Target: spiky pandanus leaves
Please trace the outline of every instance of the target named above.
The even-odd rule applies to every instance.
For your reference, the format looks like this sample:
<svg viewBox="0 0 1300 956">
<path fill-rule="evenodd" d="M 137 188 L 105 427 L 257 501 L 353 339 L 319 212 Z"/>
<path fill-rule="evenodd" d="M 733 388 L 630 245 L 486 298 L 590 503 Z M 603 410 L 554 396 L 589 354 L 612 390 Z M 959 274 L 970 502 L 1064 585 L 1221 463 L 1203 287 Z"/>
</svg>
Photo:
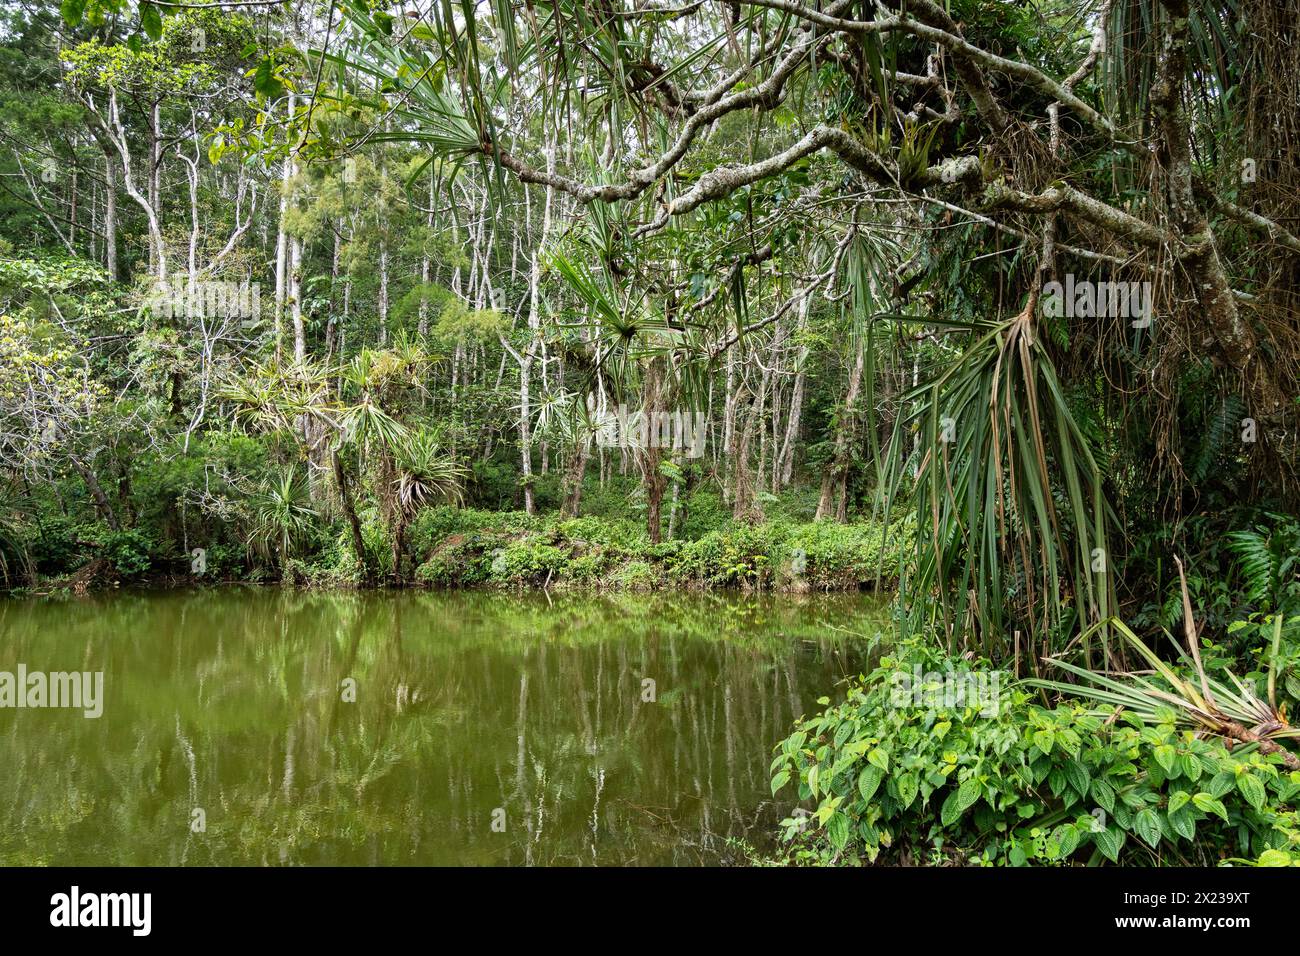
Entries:
<svg viewBox="0 0 1300 956">
<path fill-rule="evenodd" d="M 391 491 L 393 577 L 396 583 L 402 583 L 402 558 L 404 554 L 406 529 L 420 510 L 444 501 L 460 503 L 462 485 L 468 474 L 467 470 L 445 451 L 436 432 L 420 429 L 410 433 L 395 449 L 393 464 L 396 477 L 392 480 Z"/>
<path fill-rule="evenodd" d="M 1029 656 L 1065 645 L 1077 625 L 1101 621 L 1102 626 L 1088 629 L 1082 646 L 1089 665 L 1094 659 L 1093 637 L 1100 637 L 1102 654 L 1110 660 L 1106 623 L 1114 603 L 1107 540 L 1112 517 L 1103 496 L 1102 477 L 1086 437 L 1080 431 L 1028 309 L 1009 321 L 970 327 L 973 339 L 929 380 L 901 397 L 909 413 L 898 417 L 887 459 L 893 471 L 881 485 L 878 503 L 884 515 L 908 495 L 918 522 L 914 565 L 904 586 L 918 596 L 909 609 L 911 627 L 923 628 L 939 620 L 951 648 L 972 647 L 996 660 L 1011 657 L 1015 631 L 1021 630 Z"/>
<path fill-rule="evenodd" d="M 1179 647 L 1179 668 L 1167 663 L 1119 619 L 1106 622 L 1149 667 L 1150 671 L 1115 673 L 1089 670 L 1059 659 L 1050 662 L 1078 679 L 1078 684 L 1037 678 L 1027 684 L 1129 711 L 1149 724 L 1171 720 L 1202 735 L 1223 737 L 1235 742 L 1258 746 L 1264 754 L 1280 754 L 1288 769 L 1300 771 L 1300 758 L 1276 741 L 1300 738 L 1300 729 L 1288 725 L 1284 710 L 1258 696 L 1253 688 L 1225 669 L 1222 678 L 1206 671 L 1193 638 L 1190 655 Z M 1282 618 L 1278 616 L 1269 679 L 1270 695 L 1274 686 L 1274 663 Z"/>
<path fill-rule="evenodd" d="M 489 123 L 489 101 L 480 89 L 463 85 L 459 97 L 451 82 L 460 77 L 466 84 L 477 78 L 477 45 L 466 38 L 465 31 L 442 21 L 443 10 L 435 3 L 429 12 L 434 24 L 420 23 L 409 29 L 394 24 L 391 16 L 381 11 L 370 11 L 360 4 L 344 4 L 340 52 L 311 51 L 311 57 L 323 60 L 336 82 L 332 89 L 322 88 L 317 97 L 344 113 L 368 109 L 392 119 L 385 129 L 371 132 L 366 138 L 373 142 L 396 141 L 420 143 L 432 156 L 458 162 L 479 152 Z"/>
<path fill-rule="evenodd" d="M 265 555 L 274 551 L 282 574 L 287 571 L 286 563 L 291 556 L 296 542 L 307 534 L 317 517 L 311 502 L 310 487 L 305 475 L 294 466 L 290 466 L 264 479 L 247 500 L 253 518 L 245 540 L 247 548 Z"/>
<path fill-rule="evenodd" d="M 410 519 L 420 510 L 442 502 L 459 502 L 464 481 L 469 472 L 445 450 L 437 434 L 427 429 L 421 429 L 413 432 L 397 449 L 396 460 L 397 477 L 394 489 L 399 510 Z"/>
<path fill-rule="evenodd" d="M 233 404 L 236 423 L 247 429 L 266 432 L 301 431 L 304 416 L 333 425 L 337 408 L 330 396 L 330 379 L 334 371 L 327 365 L 312 363 L 288 363 L 272 358 L 223 384 L 218 391 L 218 399 Z"/>
</svg>

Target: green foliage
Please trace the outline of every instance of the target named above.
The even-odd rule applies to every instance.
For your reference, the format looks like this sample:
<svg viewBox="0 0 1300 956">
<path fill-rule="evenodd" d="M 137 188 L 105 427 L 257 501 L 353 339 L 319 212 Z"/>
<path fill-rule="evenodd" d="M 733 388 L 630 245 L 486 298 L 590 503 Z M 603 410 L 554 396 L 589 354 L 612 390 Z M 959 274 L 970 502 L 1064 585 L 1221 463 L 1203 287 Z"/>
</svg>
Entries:
<svg viewBox="0 0 1300 956">
<path fill-rule="evenodd" d="M 246 540 L 249 548 L 265 556 L 274 555 L 283 570 L 284 564 L 293 554 L 295 546 L 311 530 L 315 513 L 310 498 L 309 489 L 305 475 L 291 466 L 266 477 L 247 500 L 250 517 Z"/>
<path fill-rule="evenodd" d="M 507 584 L 547 584 L 555 573 L 564 567 L 569 556 L 558 547 L 533 540 L 525 540 L 512 543 L 493 553 L 491 563 L 492 580 Z"/>
<path fill-rule="evenodd" d="M 632 591 L 643 590 L 651 590 L 662 585 L 662 578 L 653 566 L 645 561 L 634 560 L 626 563 L 618 570 L 617 583 L 619 588 Z"/>
<path fill-rule="evenodd" d="M 1101 474 L 1090 444 L 1060 383 L 1051 355 L 1034 329 L 1032 313 L 1026 311 L 1006 322 L 971 324 L 968 343 L 937 368 L 935 378 L 904 396 L 910 413 L 899 416 L 888 453 L 894 467 L 879 488 L 879 506 L 889 509 L 906 499 L 923 534 L 915 535 L 914 573 L 904 586 L 919 597 L 908 610 L 915 630 L 937 621 L 963 642 L 974 637 L 963 625 L 973 612 L 980 616 L 978 653 L 1001 659 L 1009 655 L 1007 636 L 1018 628 L 1035 638 L 1028 647 L 1069 639 L 1076 626 L 1108 618 L 1116 600 L 1108 539 L 1114 518 L 1104 499 Z M 1085 642 L 1085 654 L 1091 663 L 1093 647 Z"/>
<path fill-rule="evenodd" d="M 880 524 L 871 522 L 843 525 L 828 522 L 793 524 L 778 522 L 760 525 L 729 521 L 720 528 L 684 545 L 671 562 L 673 574 L 679 579 L 710 587 L 781 588 L 829 590 L 874 586 L 877 581 L 896 582 L 908 532 L 908 522 L 902 522 L 887 533 Z"/>
<path fill-rule="evenodd" d="M 33 577 L 34 567 L 31 558 L 26 518 L 29 510 L 14 488 L 0 485 L 0 585 L 18 584 Z"/>
<path fill-rule="evenodd" d="M 414 552 L 426 556 L 417 571 L 417 580 L 444 587 L 480 584 L 574 586 L 643 590 L 685 586 L 698 589 L 735 588 L 750 590 L 854 590 L 873 586 L 883 558 L 885 583 L 890 581 L 902 548 L 897 536 L 886 540 L 882 527 L 871 524 L 841 525 L 829 523 L 753 525 L 731 521 L 695 540 L 671 540 L 652 546 L 642 525 L 627 519 L 536 517 L 520 514 L 434 508 L 417 519 L 410 534 Z"/>
<path fill-rule="evenodd" d="M 1226 667 L 1208 669 L 1200 652 L 1199 637 L 1192 639 L 1187 651 L 1178 646 L 1179 664 L 1166 663 L 1121 621 L 1109 621 L 1126 646 L 1150 671 L 1111 674 L 1090 671 L 1060 659 L 1050 663 L 1079 680 L 1078 684 L 1036 679 L 1029 684 L 1117 707 L 1148 723 L 1169 721 L 1202 735 L 1219 735 L 1230 743 L 1243 738 L 1241 728 L 1252 728 L 1260 740 L 1295 738 L 1298 732 L 1286 726 L 1285 715 L 1277 709 L 1274 691 L 1276 663 L 1284 621 L 1277 617 L 1268 662 L 1268 695 L 1259 695 Z"/>
<path fill-rule="evenodd" d="M 1264 610 L 1295 605 L 1300 599 L 1300 521 L 1280 515 L 1267 515 L 1270 525 L 1228 533 L 1228 547 L 1235 557 L 1244 579 L 1246 598 Z"/>
<path fill-rule="evenodd" d="M 986 667 L 953 660 L 922 640 L 910 639 L 882 659 L 874 671 L 851 684 L 842 702 L 802 722 L 778 748 L 771 767 L 773 793 L 790 792 L 812 815 L 783 821 L 787 861 L 806 863 L 922 862 L 991 865 L 1068 865 L 1097 862 L 1210 864 L 1229 859 L 1277 858 L 1300 850 L 1300 820 L 1295 811 L 1300 775 L 1280 769 L 1281 760 L 1244 746 L 1231 750 L 1176 727 L 1172 708 L 1150 723 L 1129 712 L 1077 704 L 1040 707 L 1025 690 L 994 679 Z M 939 695 L 946 687 L 983 687 L 975 702 Z"/>
<path fill-rule="evenodd" d="M 394 488 L 399 508 L 404 514 L 411 515 L 440 501 L 459 501 L 461 485 L 467 472 L 445 448 L 439 435 L 430 429 L 422 429 L 413 433 L 398 446 L 396 460 L 398 475 Z"/>
<path fill-rule="evenodd" d="M 144 533 L 134 529 L 126 529 L 118 531 L 99 532 L 96 536 L 99 546 L 98 555 L 108 562 L 117 576 L 124 579 L 129 579 L 141 577 L 152 568 L 153 557 L 158 551 L 157 543 Z"/>
</svg>

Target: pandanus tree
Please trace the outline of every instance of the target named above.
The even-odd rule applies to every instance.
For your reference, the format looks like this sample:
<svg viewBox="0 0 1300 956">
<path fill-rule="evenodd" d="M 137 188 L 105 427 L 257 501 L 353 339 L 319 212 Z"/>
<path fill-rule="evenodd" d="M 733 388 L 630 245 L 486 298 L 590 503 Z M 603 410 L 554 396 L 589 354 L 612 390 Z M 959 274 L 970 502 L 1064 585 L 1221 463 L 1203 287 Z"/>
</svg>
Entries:
<svg viewBox="0 0 1300 956">
<path fill-rule="evenodd" d="M 419 392 L 433 357 L 411 338 L 399 333 L 389 348 L 382 350 L 363 349 L 342 372 L 344 405 L 339 418 L 340 438 L 365 467 L 377 502 L 387 524 L 392 558 L 392 581 L 402 584 L 406 530 L 419 511 L 436 501 L 460 501 L 460 488 L 467 473 L 446 448 L 438 432 L 420 425 L 408 425 L 396 416 L 406 394 Z"/>
<path fill-rule="evenodd" d="M 399 337 L 393 348 L 383 350 L 363 349 L 341 371 L 341 391 L 346 401 L 339 419 L 339 443 L 356 465 L 360 484 L 368 484 L 390 530 L 390 538 L 397 538 L 400 519 L 391 490 L 397 476 L 395 454 L 409 440 L 410 431 L 392 411 L 401 392 L 419 388 L 428 357 L 406 337 Z M 362 563 L 367 581 L 374 581 L 375 567 L 369 557 Z M 361 535 L 359 522 L 353 536 Z"/>
<path fill-rule="evenodd" d="M 681 413 L 679 401 L 697 405 L 704 400 L 699 353 L 689 343 L 690 333 L 674 314 L 673 304 L 662 289 L 626 280 L 608 268 L 593 273 L 580 261 L 557 254 L 552 263 L 576 304 L 574 323 L 590 331 L 590 372 L 586 377 L 589 392 L 607 383 L 615 399 L 628 394 L 634 396 L 635 414 L 644 441 L 619 433 L 618 442 L 631 450 L 640 469 L 647 512 L 647 531 L 652 542 L 661 541 L 663 504 L 672 458 L 671 445 L 666 449 L 654 426 L 666 417 Z M 580 419 L 590 421 L 585 402 L 575 404 Z M 580 427 L 574 433 L 585 438 L 584 429 Z"/>
<path fill-rule="evenodd" d="M 408 427 L 398 416 L 404 393 L 418 389 L 429 362 L 428 354 L 402 335 L 389 350 L 364 349 L 341 369 L 301 363 L 283 364 L 274 359 L 225 385 L 219 396 L 235 405 L 237 421 L 263 433 L 289 437 L 311 468 L 326 472 L 326 457 L 364 582 L 373 584 L 378 578 L 377 563 L 364 537 L 360 502 L 368 490 L 387 523 L 394 559 L 394 578 L 401 579 L 400 559 L 406 528 L 419 509 L 436 498 L 456 501 L 463 470 L 430 433 Z M 311 489 L 306 475 L 298 475 L 294 482 L 276 481 L 269 490 L 286 503 L 302 483 Z"/>
<path fill-rule="evenodd" d="M 814 298 L 811 316 L 864 325 L 867 338 L 838 331 L 826 340 L 848 343 L 850 382 L 861 364 L 860 389 L 847 389 L 824 490 L 822 516 L 848 512 L 848 490 L 874 480 L 884 509 L 907 508 L 919 532 L 908 598 L 918 623 L 937 623 L 953 642 L 1009 657 L 1019 631 L 1032 655 L 1090 644 L 1072 638 L 1115 612 L 1132 529 L 1148 515 L 1187 516 L 1207 482 L 1228 501 L 1240 490 L 1294 497 L 1296 362 L 1300 243 L 1292 225 L 1298 150 L 1291 0 L 1056 0 L 1036 6 L 924 0 L 763 0 L 674 6 L 543 0 L 526 5 L 413 3 L 400 18 L 361 0 L 342 0 L 343 21 L 305 61 L 303 156 L 412 143 L 446 184 L 463 175 L 494 198 L 482 221 L 527 202 L 579 223 L 595 239 L 569 257 L 613 308 L 585 299 L 592 366 L 606 373 L 627 357 L 629 387 L 689 381 L 695 367 L 739 369 L 727 401 L 730 432 L 781 376 L 754 347 Z M 529 386 L 540 318 L 564 294 L 530 235 L 511 250 L 513 312 L 529 323 L 529 342 L 519 350 L 521 471 L 531 469 Z M 1153 314 L 1142 324 L 1112 310 L 1048 308 L 1044 285 L 1073 279 L 1149 284 Z M 853 231 L 900 247 L 876 276 L 875 307 L 826 308 L 842 301 L 856 249 L 826 255 Z M 397 480 L 392 445 L 363 438 L 346 448 L 373 491 Z M 1223 443 L 1226 428 L 1203 429 L 1211 410 L 1258 424 L 1258 440 Z M 341 405 L 372 404 L 399 423 L 404 414 L 387 398 L 354 390 Z M 730 465 L 737 511 L 746 512 L 745 469 Z M 340 134 L 340 115 L 375 118 L 365 132 Z M 646 493 L 653 500 L 658 468 L 646 468 Z"/>
<path fill-rule="evenodd" d="M 291 465 L 263 479 L 255 491 L 248 496 L 247 505 L 252 516 L 245 540 L 249 549 L 273 558 L 283 580 L 289 579 L 290 563 L 296 544 L 310 531 L 316 518 L 316 512 L 312 505 L 309 486 L 302 472 L 295 466 Z"/>
<path fill-rule="evenodd" d="M 403 563 L 406 530 L 420 511 L 440 502 L 460 502 L 462 484 L 468 472 L 446 452 L 436 432 L 426 429 L 417 429 L 406 436 L 395 448 L 394 465 L 395 477 L 387 490 L 391 498 L 389 509 L 393 515 L 392 546 L 392 571 L 394 583 L 404 582 Z"/>
</svg>

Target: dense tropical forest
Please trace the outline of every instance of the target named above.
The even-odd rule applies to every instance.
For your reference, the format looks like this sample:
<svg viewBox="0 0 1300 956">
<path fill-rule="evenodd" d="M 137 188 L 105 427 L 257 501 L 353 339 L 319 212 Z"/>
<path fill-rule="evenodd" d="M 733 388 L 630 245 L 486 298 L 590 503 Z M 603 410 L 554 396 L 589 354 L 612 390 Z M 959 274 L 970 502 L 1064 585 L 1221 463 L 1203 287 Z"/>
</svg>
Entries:
<svg viewBox="0 0 1300 956">
<path fill-rule="evenodd" d="M 296 589 L 463 588 L 617 591 L 876 592 L 891 599 L 893 637 L 848 686 L 833 686 L 775 748 L 769 787 L 787 813 L 777 850 L 749 853 L 755 864 L 1300 864 L 1300 743 L 1287 718 L 1300 702 L 1300 37 L 1298 0 L 325 0 L 181 3 L 120 0 L 3 0 L 0 30 L 0 578 L 17 598 L 122 587 L 256 582 Z"/>
</svg>

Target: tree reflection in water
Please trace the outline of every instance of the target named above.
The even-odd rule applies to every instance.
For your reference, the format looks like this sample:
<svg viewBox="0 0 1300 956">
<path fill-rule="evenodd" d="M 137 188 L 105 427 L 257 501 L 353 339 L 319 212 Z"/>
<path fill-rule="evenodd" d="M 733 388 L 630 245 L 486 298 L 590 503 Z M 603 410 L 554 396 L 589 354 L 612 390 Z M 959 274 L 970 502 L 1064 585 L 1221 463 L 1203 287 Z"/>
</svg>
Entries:
<svg viewBox="0 0 1300 956">
<path fill-rule="evenodd" d="M 772 805 L 766 777 L 774 743 L 842 677 L 860 667 L 865 640 L 886 627 L 882 606 L 859 596 L 753 598 L 734 595 L 549 596 L 485 592 L 348 594 L 251 589 L 106 595 L 87 599 L 0 600 L 0 669 L 104 670 L 104 716 L 90 721 L 68 711 L 0 710 L 0 864 L 697 864 L 727 862 L 729 837 L 764 845 L 785 808 Z M 193 832 L 193 810 L 203 809 L 207 830 Z M 356 702 L 343 699 L 347 678 L 355 680 Z M 504 832 L 491 827 L 496 809 L 504 810 Z M 647 678 L 654 682 L 654 702 L 642 700 Z"/>
</svg>

